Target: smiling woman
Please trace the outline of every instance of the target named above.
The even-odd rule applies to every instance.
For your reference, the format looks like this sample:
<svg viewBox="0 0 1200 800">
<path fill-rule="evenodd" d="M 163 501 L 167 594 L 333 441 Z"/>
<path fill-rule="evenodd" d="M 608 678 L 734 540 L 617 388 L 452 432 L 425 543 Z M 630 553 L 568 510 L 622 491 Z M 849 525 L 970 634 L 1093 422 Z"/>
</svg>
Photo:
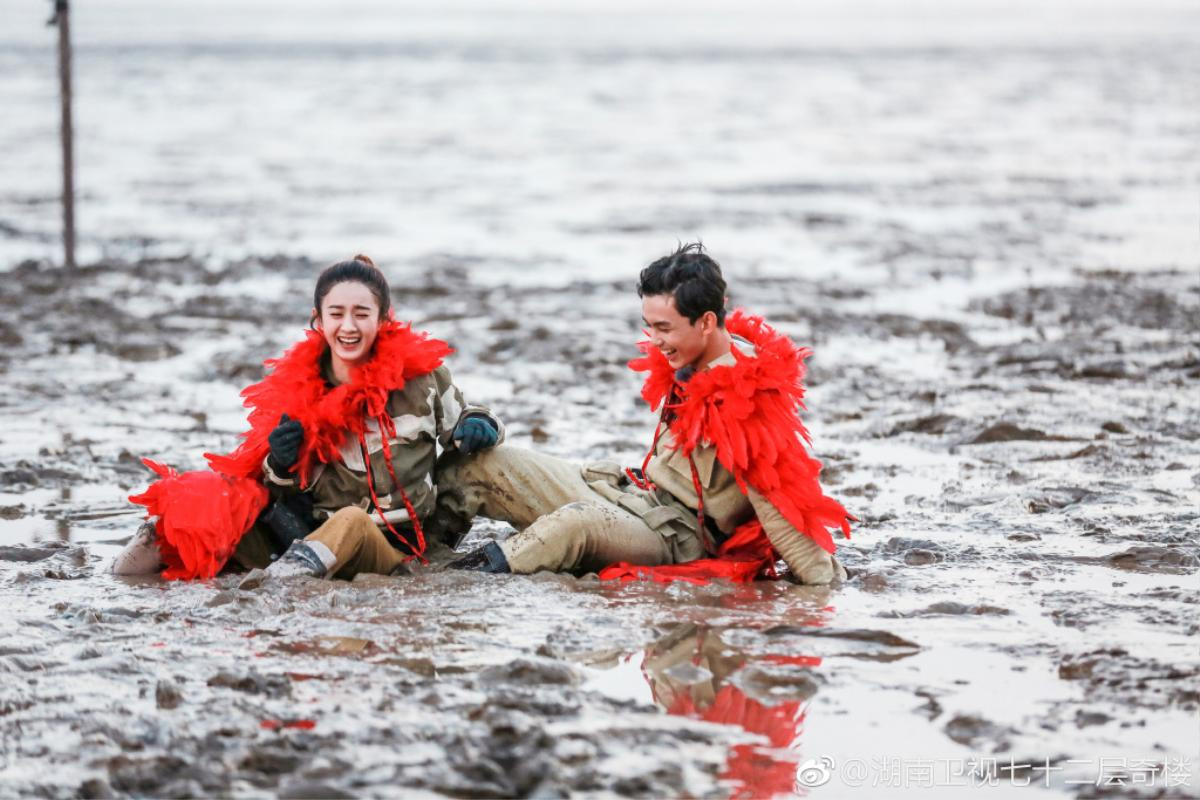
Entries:
<svg viewBox="0 0 1200 800">
<path fill-rule="evenodd" d="M 454 449 L 464 454 L 491 447 L 502 438 L 502 423 L 484 407 L 467 405 L 442 361 L 451 348 L 393 318 L 388 281 L 370 258 L 360 255 L 327 267 L 317 280 L 308 335 L 280 358 L 268 361 L 269 375 L 244 391 L 251 426 L 239 448 L 227 455 L 207 455 L 212 470 L 180 474 L 147 461 L 162 478 L 132 501 L 146 505 L 154 517 L 116 560 L 113 570 L 121 575 L 155 571 L 165 561 L 165 578 L 210 577 L 231 562 L 244 568 L 266 567 L 270 576 L 301 574 L 350 578 L 361 572 L 391 573 L 412 560 L 425 561 L 428 544 L 421 522 L 434 509 L 434 464 L 440 449 Z"/>
<path fill-rule="evenodd" d="M 369 356 L 379 330 L 380 320 L 390 312 L 390 293 L 382 274 L 367 256 L 359 254 L 349 261 L 336 264 L 327 269 L 318 281 L 315 292 L 312 324 L 321 332 L 329 348 L 332 370 L 339 384 L 348 382 L 350 368 L 365 361 Z"/>
</svg>

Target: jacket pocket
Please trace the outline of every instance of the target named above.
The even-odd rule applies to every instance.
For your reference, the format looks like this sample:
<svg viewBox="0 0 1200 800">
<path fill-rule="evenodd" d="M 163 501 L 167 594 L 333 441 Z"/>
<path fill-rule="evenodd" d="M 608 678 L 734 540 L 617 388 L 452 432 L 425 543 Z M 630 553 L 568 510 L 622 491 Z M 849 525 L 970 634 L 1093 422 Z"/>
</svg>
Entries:
<svg viewBox="0 0 1200 800">
<path fill-rule="evenodd" d="M 605 461 L 586 464 L 581 467 L 581 475 L 586 483 L 603 482 L 615 488 L 621 485 L 626 477 L 624 471 L 618 463 Z"/>
<path fill-rule="evenodd" d="M 676 522 L 685 523 L 686 519 L 684 515 L 679 509 L 667 506 L 655 506 L 650 508 L 641 515 L 644 522 L 651 528 L 669 537 L 681 532 L 680 528 L 669 523 Z M 682 530 L 687 530 L 685 525 Z"/>
</svg>

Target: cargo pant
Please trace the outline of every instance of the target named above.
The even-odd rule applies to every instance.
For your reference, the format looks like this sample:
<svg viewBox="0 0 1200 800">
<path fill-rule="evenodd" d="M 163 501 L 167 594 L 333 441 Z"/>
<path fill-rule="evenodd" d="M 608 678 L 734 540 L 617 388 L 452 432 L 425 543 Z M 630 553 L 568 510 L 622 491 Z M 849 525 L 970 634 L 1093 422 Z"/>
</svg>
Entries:
<svg viewBox="0 0 1200 800">
<path fill-rule="evenodd" d="M 543 570 L 584 574 L 624 560 L 639 565 L 656 566 L 690 561 L 705 555 L 695 516 L 680 506 L 662 502 L 654 493 L 639 489 L 630 483 L 619 465 L 609 462 L 580 465 L 544 454 L 504 445 L 468 457 L 454 456 L 439 467 L 438 516 L 444 525 L 465 531 L 476 514 L 509 523 L 520 531 L 499 544 L 513 573 L 528 574 Z"/>
<path fill-rule="evenodd" d="M 360 573 L 390 574 L 399 571 L 409 563 L 405 559 L 408 554 L 393 547 L 375 522 L 375 518 L 360 508 L 352 506 L 338 511 L 304 539 L 317 553 L 328 569 L 327 576 L 348 580 Z M 271 563 L 272 548 L 265 532 L 257 524 L 239 543 L 233 558 L 245 568 L 264 568 Z M 446 557 L 454 555 L 443 546 Z M 434 554 L 426 552 L 427 559 Z"/>
</svg>

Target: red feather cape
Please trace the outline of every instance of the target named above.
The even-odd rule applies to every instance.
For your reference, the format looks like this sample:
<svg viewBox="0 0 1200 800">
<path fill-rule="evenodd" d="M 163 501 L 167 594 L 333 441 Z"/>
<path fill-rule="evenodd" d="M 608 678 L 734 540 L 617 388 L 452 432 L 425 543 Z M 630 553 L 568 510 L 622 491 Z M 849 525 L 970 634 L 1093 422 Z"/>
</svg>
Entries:
<svg viewBox="0 0 1200 800">
<path fill-rule="evenodd" d="M 307 486 L 314 464 L 335 461 L 348 434 L 354 437 L 366 432 L 366 420 L 384 415 L 390 392 L 403 388 L 408 380 L 433 372 L 453 350 L 446 343 L 393 320 L 386 320 L 379 329 L 371 360 L 352 371 L 350 382 L 329 389 L 321 372 L 321 358 L 327 347 L 321 332 L 308 330 L 305 339 L 292 347 L 281 358 L 268 360 L 263 364 L 270 372 L 262 381 L 243 389 L 250 427 L 237 449 L 228 455 L 204 454 L 213 470 L 226 475 L 257 478 L 261 475 L 262 463 L 269 450 L 267 438 L 284 413 L 303 424 L 305 436 L 297 467 L 301 486 Z"/>
<path fill-rule="evenodd" d="M 755 355 L 743 354 L 733 347 L 734 365 L 719 365 L 696 373 L 677 390 L 683 399 L 673 407 L 674 417 L 669 427 L 675 446 L 688 456 L 699 446 L 715 445 L 717 460 L 732 472 L 743 493 L 749 485 L 766 497 L 794 527 L 832 553 L 836 548 L 828 529 L 837 527 L 849 537 L 851 517 L 840 503 L 824 494 L 817 479 L 822 465 L 804 447 L 812 441 L 797 412 L 803 409 L 805 361 L 812 351 L 798 347 L 759 318 L 738 309 L 726 319 L 726 331 L 753 344 Z M 714 576 L 743 582 L 769 572 L 776 556 L 757 521 L 740 527 L 712 559 L 691 564 L 649 568 L 625 564 L 613 565 L 600 573 L 600 578 L 703 581 Z M 644 355 L 628 363 L 633 370 L 647 373 L 641 395 L 654 408 L 661 407 L 675 384 L 675 373 L 664 355 L 646 340 L 638 345 Z"/>
<path fill-rule="evenodd" d="M 268 501 L 268 493 L 261 483 L 262 463 L 270 447 L 266 439 L 284 413 L 301 422 L 306 433 L 297 468 L 302 486 L 307 486 L 314 464 L 336 460 L 345 437 L 365 432 L 367 418 L 385 414 L 388 396 L 413 378 L 433 372 L 453 350 L 445 343 L 390 319 L 381 324 L 370 361 L 351 371 L 350 382 L 330 389 L 321 374 L 321 358 L 327 348 L 321 333 L 308 330 L 304 339 L 279 358 L 266 361 L 267 377 L 243 391 L 250 427 L 238 448 L 228 455 L 204 454 L 212 469 L 181 473 L 147 459 L 143 462 L 160 476 L 144 493 L 128 498 L 147 507 L 149 514 L 158 516 L 156 539 L 166 567 L 162 576 L 167 579 L 207 579 L 218 573 Z"/>
</svg>

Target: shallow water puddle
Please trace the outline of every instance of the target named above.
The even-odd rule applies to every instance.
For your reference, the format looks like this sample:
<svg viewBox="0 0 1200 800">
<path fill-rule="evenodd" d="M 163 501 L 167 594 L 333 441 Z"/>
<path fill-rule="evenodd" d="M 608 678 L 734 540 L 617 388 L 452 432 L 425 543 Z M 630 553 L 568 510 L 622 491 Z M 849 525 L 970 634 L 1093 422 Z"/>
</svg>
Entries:
<svg viewBox="0 0 1200 800">
<path fill-rule="evenodd" d="M 827 781 L 831 761 L 805 758 L 806 749 L 802 737 L 811 701 L 826 681 L 821 669 L 829 657 L 864 657 L 862 652 L 837 652 L 825 657 L 805 645 L 817 642 L 812 633 L 832 634 L 821 638 L 877 644 L 909 651 L 894 655 L 897 659 L 916 651 L 912 643 L 879 632 L 830 630 L 814 622 L 807 626 L 776 627 L 761 631 L 744 628 L 717 628 L 689 623 L 681 624 L 647 648 L 617 658 L 615 665 L 593 663 L 593 674 L 582 687 L 619 701 L 655 705 L 667 714 L 740 729 L 751 741 L 732 740 L 719 779 L 733 797 L 773 797 L 800 794 Z M 787 639 L 789 633 L 806 639 Z M 878 658 L 873 651 L 865 657 Z"/>
</svg>

